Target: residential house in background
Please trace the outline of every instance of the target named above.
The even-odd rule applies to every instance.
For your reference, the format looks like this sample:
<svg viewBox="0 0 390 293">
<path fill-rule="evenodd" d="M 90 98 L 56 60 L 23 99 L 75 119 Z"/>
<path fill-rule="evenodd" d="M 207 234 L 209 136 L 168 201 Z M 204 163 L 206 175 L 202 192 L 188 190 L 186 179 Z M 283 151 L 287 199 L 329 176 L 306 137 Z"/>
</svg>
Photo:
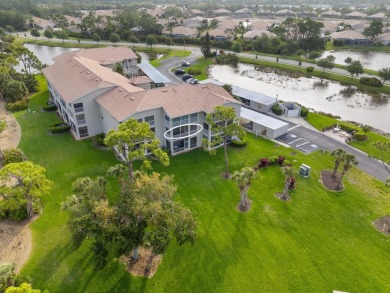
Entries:
<svg viewBox="0 0 390 293">
<path fill-rule="evenodd" d="M 295 17 L 296 15 L 296 13 L 288 9 L 284 9 L 277 11 L 275 14 L 276 17 Z"/>
<path fill-rule="evenodd" d="M 252 40 L 256 37 L 262 37 L 263 34 L 267 35 L 269 37 L 275 37 L 276 35 L 271 32 L 270 32 L 266 30 L 252 30 L 254 31 L 249 31 L 244 34 L 243 37 L 244 39 L 248 40 Z"/>
<path fill-rule="evenodd" d="M 328 18 L 338 18 L 342 16 L 343 15 L 339 12 L 332 10 L 328 10 L 330 11 L 326 11 L 321 14 L 321 17 Z"/>
<path fill-rule="evenodd" d="M 248 8 L 244 8 L 237 10 L 234 15 L 237 18 L 249 18 L 253 17 L 253 11 Z"/>
<path fill-rule="evenodd" d="M 51 20 L 49 20 L 37 17 L 36 18 L 35 16 L 30 19 L 28 25 L 29 23 L 30 28 L 44 29 L 45 30 L 48 28 L 53 28 L 55 27 L 55 23 Z"/>
<path fill-rule="evenodd" d="M 232 12 L 226 9 L 223 8 L 219 8 L 221 9 L 214 10 L 214 14 L 218 17 L 219 16 L 228 16 L 232 14 Z"/>
<path fill-rule="evenodd" d="M 345 19 L 362 19 L 367 17 L 367 14 L 362 12 L 356 11 L 349 13 L 345 15 L 344 16 Z"/>
<path fill-rule="evenodd" d="M 212 29 L 208 31 L 209 35 L 211 40 L 220 41 L 228 40 L 233 38 L 233 36 L 232 34 L 227 31 L 229 30 L 224 30 L 220 28 L 215 28 L 217 29 Z M 205 35 L 206 33 L 206 32 L 202 34 Z"/>
<path fill-rule="evenodd" d="M 344 45 L 370 45 L 372 44 L 372 40 L 366 37 L 360 33 L 352 30 L 344 30 L 346 31 L 335 32 L 330 35 L 330 39 L 333 41 L 334 40 L 338 40 L 342 41 Z"/>
<path fill-rule="evenodd" d="M 390 45 L 390 32 L 382 34 L 380 34 L 376 39 L 376 41 L 382 44 L 383 45 Z"/>
<path fill-rule="evenodd" d="M 162 33 L 164 35 L 174 38 L 182 38 L 189 37 L 193 38 L 197 36 L 198 34 L 198 30 L 193 28 L 182 26 L 176 26 L 178 27 L 174 27 L 170 30 L 164 29 Z"/>
<path fill-rule="evenodd" d="M 386 17 L 385 13 L 378 13 L 376 14 L 370 15 L 365 18 L 368 20 L 378 20 L 382 21 L 386 19 Z"/>
</svg>

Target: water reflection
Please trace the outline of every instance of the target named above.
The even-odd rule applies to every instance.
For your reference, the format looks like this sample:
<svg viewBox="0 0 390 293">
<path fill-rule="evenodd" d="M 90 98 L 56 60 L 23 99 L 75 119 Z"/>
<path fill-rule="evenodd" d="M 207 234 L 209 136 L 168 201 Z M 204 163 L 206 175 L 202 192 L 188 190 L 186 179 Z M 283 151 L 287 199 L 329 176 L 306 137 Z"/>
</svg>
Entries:
<svg viewBox="0 0 390 293">
<path fill-rule="evenodd" d="M 369 125 L 380 130 L 390 133 L 390 105 L 388 96 L 372 96 L 357 91 L 352 87 L 345 86 L 333 81 L 322 81 L 318 78 L 299 77 L 295 78 L 285 75 L 279 75 L 275 69 L 268 70 L 268 72 L 257 71 L 252 65 L 240 64 L 237 69 L 224 65 L 216 65 L 210 68 L 210 75 L 214 78 L 222 82 L 238 86 L 264 94 L 271 97 L 275 97 L 278 95 L 279 100 L 292 101 L 300 103 L 309 108 L 339 116 L 343 119 Z"/>
<path fill-rule="evenodd" d="M 362 63 L 363 67 L 367 69 L 378 70 L 385 67 L 390 67 L 390 53 L 382 52 L 370 52 L 342 51 L 333 51 L 335 52 L 326 51 L 320 58 L 324 58 L 330 55 L 335 56 L 335 63 L 345 65 L 344 61 L 348 56 L 355 60 L 359 60 Z"/>
</svg>

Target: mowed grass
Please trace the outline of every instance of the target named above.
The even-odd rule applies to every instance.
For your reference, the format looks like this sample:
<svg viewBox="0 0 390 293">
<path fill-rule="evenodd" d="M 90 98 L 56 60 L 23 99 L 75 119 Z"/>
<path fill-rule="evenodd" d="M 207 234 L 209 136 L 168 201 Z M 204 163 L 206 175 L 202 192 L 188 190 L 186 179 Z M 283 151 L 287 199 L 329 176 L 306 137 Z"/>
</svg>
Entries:
<svg viewBox="0 0 390 293">
<path fill-rule="evenodd" d="M 199 80 L 204 80 L 208 78 L 207 69 L 208 67 L 214 63 L 214 58 L 208 58 L 200 57 L 190 66 L 185 69 L 186 73 L 187 71 L 187 74 L 190 69 L 197 70 L 199 70 L 201 73 L 197 75 L 194 75 L 194 79 L 195 78 Z"/>
<path fill-rule="evenodd" d="M 44 212 L 31 226 L 33 233 L 33 252 L 22 273 L 30 275 L 36 288 L 45 288 L 52 292 L 330 292 L 334 289 L 352 292 L 389 292 L 390 288 L 388 278 L 390 238 L 382 235 L 373 228 L 372 221 L 390 212 L 389 192 L 382 183 L 355 169 L 345 177 L 345 191 L 337 193 L 327 191 L 319 182 L 320 169 L 332 167 L 333 162 L 329 154 L 315 153 L 307 156 L 299 153 L 292 156 L 292 151 L 267 140 L 248 135 L 248 146 L 240 149 L 229 148 L 230 169 L 234 171 L 246 166 L 253 166 L 260 158 L 275 155 L 283 155 L 297 167 L 302 163 L 312 166 L 312 175 L 306 179 L 297 176 L 297 189 L 291 192 L 292 202 L 282 202 L 273 195 L 283 189 L 283 179 L 280 167 L 274 166 L 260 170 L 258 179 L 254 181 L 248 193 L 253 202 L 250 213 L 238 213 L 235 208 L 239 198 L 239 193 L 233 182 L 223 179 L 221 175 L 224 169 L 222 149 L 215 157 L 199 150 L 171 158 L 170 166 L 165 168 L 155 163 L 153 170 L 173 175 L 178 188 L 176 200 L 181 201 L 195 213 L 198 221 L 198 238 L 194 246 L 171 244 L 155 276 L 150 279 L 130 276 L 118 261 L 112 259 L 103 270 L 95 272 L 88 240 L 78 250 L 71 245 L 70 233 L 66 225 L 68 214 L 60 209 L 60 204 L 71 192 L 71 183 L 79 177 L 86 176 L 94 177 L 104 175 L 107 168 L 118 162 L 111 152 L 95 150 L 90 140 L 74 141 L 70 134 L 51 136 L 47 134 L 48 124 L 57 119 L 54 113 L 39 112 L 39 107 L 47 100 L 47 89 L 32 98 L 30 106 L 35 113 L 17 112 L 16 116 L 23 130 L 20 146 L 33 161 L 47 168 L 49 178 L 55 182 L 51 194 L 43 199 Z M 110 181 L 110 198 L 114 200 L 115 182 Z"/>
</svg>

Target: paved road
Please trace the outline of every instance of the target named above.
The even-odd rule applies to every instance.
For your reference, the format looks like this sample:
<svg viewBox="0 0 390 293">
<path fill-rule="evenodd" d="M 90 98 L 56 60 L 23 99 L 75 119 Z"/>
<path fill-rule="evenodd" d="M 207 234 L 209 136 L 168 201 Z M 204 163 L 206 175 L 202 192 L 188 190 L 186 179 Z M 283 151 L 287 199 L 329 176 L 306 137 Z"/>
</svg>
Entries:
<svg viewBox="0 0 390 293">
<path fill-rule="evenodd" d="M 368 158 L 367 154 L 353 147 L 332 138 L 317 130 L 308 128 L 304 126 L 295 127 L 300 124 L 293 123 L 289 121 L 283 120 L 290 124 L 289 128 L 291 129 L 288 133 L 296 135 L 298 139 L 300 137 L 318 146 L 318 148 L 330 152 L 335 149 L 339 148 L 343 149 L 347 152 L 355 156 L 359 163 L 357 167 L 367 173 L 371 175 L 384 182 L 389 178 L 389 173 L 384 169 L 383 165 L 379 161 L 372 159 Z"/>
</svg>

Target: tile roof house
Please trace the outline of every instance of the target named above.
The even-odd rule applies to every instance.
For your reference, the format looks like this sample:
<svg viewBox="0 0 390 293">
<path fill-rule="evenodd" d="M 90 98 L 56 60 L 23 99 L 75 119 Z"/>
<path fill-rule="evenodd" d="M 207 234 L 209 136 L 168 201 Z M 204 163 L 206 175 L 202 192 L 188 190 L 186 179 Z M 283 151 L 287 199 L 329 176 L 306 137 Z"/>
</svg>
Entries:
<svg viewBox="0 0 390 293">
<path fill-rule="evenodd" d="M 31 28 L 45 29 L 49 28 L 53 28 L 55 27 L 55 23 L 53 21 L 37 17 L 33 16 L 29 21 L 29 24 Z"/>
<path fill-rule="evenodd" d="M 330 11 L 323 12 L 321 15 L 321 17 L 330 17 L 334 18 L 341 17 L 342 14 L 339 12 L 332 10 L 328 10 Z"/>
<path fill-rule="evenodd" d="M 236 11 L 235 12 L 234 16 L 238 18 L 249 18 L 253 16 L 253 11 L 248 8 L 244 8 L 240 9 Z"/>
<path fill-rule="evenodd" d="M 330 35 L 330 39 L 333 40 L 340 40 L 346 45 L 368 45 L 372 44 L 372 40 L 371 40 L 360 33 L 352 30 L 346 30 L 339 32 L 335 32 Z"/>
<path fill-rule="evenodd" d="M 266 30 L 252 30 L 254 31 L 249 31 L 244 34 L 243 37 L 244 39 L 248 40 L 252 40 L 256 37 L 260 37 L 264 34 L 268 36 L 269 37 L 275 37 L 276 35 L 271 32 L 270 32 Z"/>
<path fill-rule="evenodd" d="M 228 30 L 226 30 L 219 28 L 215 28 L 217 29 L 212 29 L 208 31 L 209 35 L 211 40 L 220 41 L 231 39 L 233 37 L 232 34 L 229 33 Z M 206 35 L 206 32 L 204 32 L 203 35 Z"/>
<path fill-rule="evenodd" d="M 349 19 L 362 19 L 368 16 L 367 15 L 367 14 L 362 12 L 356 11 L 349 13 L 345 15 L 344 14 L 344 18 Z"/>
<path fill-rule="evenodd" d="M 224 16 L 231 15 L 232 13 L 232 12 L 226 9 L 220 8 L 221 9 L 214 10 L 214 14 L 217 16 Z"/>
<path fill-rule="evenodd" d="M 390 45 L 390 31 L 389 33 L 385 33 L 378 35 L 378 37 L 376 38 L 376 42 L 377 41 L 383 44 L 384 45 Z"/>
<path fill-rule="evenodd" d="M 120 123 L 131 118 L 149 123 L 156 136 L 160 141 L 160 146 L 168 148 L 174 154 L 200 147 L 203 138 L 212 139 L 212 134 L 205 120 L 205 114 L 212 112 L 216 106 L 224 105 L 234 108 L 238 117 L 240 113 L 241 103 L 232 98 L 232 96 L 221 87 L 213 84 L 192 85 L 188 84 L 152 89 L 146 89 L 136 86 L 144 84 L 147 80 L 142 77 L 135 77 L 130 80 L 102 64 L 99 59 L 106 60 L 102 53 L 100 58 L 96 58 L 97 51 L 91 53 L 76 51 L 75 52 L 65 53 L 53 59 L 55 63 L 42 70 L 47 80 L 51 100 L 56 104 L 58 113 L 71 128 L 71 132 L 76 140 L 91 137 L 103 132 L 107 132 L 111 129 L 116 129 Z M 202 125 L 203 130 L 192 137 L 183 137 L 198 131 L 198 125 L 188 125 L 189 123 Z M 174 128 L 169 133 L 172 139 L 167 140 L 164 135 L 168 129 Z M 91 50 L 101 50 L 105 52 L 105 48 Z"/>
<path fill-rule="evenodd" d="M 377 14 L 370 15 L 365 18 L 368 20 L 381 20 L 381 21 L 386 19 L 386 17 L 385 13 L 375 13 Z"/>
<path fill-rule="evenodd" d="M 296 15 L 295 12 L 292 11 L 288 9 L 284 9 L 277 11 L 275 14 L 275 16 L 281 17 L 288 16 L 288 17 L 292 17 Z"/>
<path fill-rule="evenodd" d="M 182 26 L 172 27 L 172 31 L 170 31 L 166 29 L 163 30 L 162 34 L 168 36 L 175 38 L 195 37 L 198 35 L 198 30 L 193 28 Z"/>
</svg>

